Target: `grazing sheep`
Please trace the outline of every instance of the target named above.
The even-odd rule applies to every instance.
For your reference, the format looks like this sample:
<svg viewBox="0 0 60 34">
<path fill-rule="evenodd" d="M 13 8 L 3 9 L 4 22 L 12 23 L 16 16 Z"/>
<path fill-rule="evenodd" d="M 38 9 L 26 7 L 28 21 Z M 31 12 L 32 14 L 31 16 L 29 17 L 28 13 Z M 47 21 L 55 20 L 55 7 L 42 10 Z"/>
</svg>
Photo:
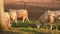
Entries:
<svg viewBox="0 0 60 34">
<path fill-rule="evenodd" d="M 60 20 L 60 11 L 50 11 L 55 14 L 55 19 L 56 21 Z"/>
<path fill-rule="evenodd" d="M 18 10 L 14 10 L 10 9 L 11 11 L 11 12 L 15 11 L 17 15 L 18 20 L 19 19 L 22 18 L 23 19 L 22 24 L 25 20 L 26 19 L 27 19 L 29 23 L 28 14 L 27 10 L 23 9 Z M 14 17 L 13 16 L 13 18 L 14 18 Z M 11 13 L 11 14 L 12 14 L 12 13 Z"/>
<path fill-rule="evenodd" d="M 49 19 L 49 21 L 51 25 L 50 29 L 52 29 L 52 24 L 55 20 L 54 16 L 55 18 L 55 14 L 48 10 L 49 15 L 48 13 Z"/>
<path fill-rule="evenodd" d="M 22 23 L 26 20 L 24 19 L 28 20 L 29 23 L 28 14 L 27 10 L 21 9 L 22 10 L 17 10 L 17 18 L 20 18 L 18 19 L 22 18 L 23 19 Z"/>
<path fill-rule="evenodd" d="M 5 21 L 2 25 L 3 28 L 6 28 L 2 30 L 7 30 L 8 31 L 11 27 L 10 21 L 10 17 L 8 13 L 6 12 L 4 12 L 4 17 Z"/>
<path fill-rule="evenodd" d="M 41 24 L 37 24 L 37 28 L 38 28 L 42 26 L 44 26 L 45 22 L 48 21 L 48 16 L 47 12 L 48 14 L 47 10 L 39 19 L 39 23 Z"/>
<path fill-rule="evenodd" d="M 55 14 L 53 13 L 48 10 L 49 11 L 45 11 L 47 12 L 39 18 L 40 25 L 44 25 L 45 23 L 45 22 L 49 21 L 51 25 L 50 29 L 52 29 L 52 23 L 53 23 L 55 19 L 54 20 Z M 36 26 L 39 28 L 38 26 L 39 24 Z"/>
<path fill-rule="evenodd" d="M 15 10 L 11 10 L 11 8 L 9 12 L 8 12 L 10 16 L 10 19 L 16 23 L 17 24 L 18 24 L 17 21 L 17 15 Z"/>
</svg>

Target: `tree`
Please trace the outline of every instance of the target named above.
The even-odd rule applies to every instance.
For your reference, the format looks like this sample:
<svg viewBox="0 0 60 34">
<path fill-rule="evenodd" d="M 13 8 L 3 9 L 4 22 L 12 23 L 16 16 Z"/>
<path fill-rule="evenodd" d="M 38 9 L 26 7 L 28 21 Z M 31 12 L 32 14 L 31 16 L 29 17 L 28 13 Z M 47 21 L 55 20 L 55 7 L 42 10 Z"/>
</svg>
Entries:
<svg viewBox="0 0 60 34">
<path fill-rule="evenodd" d="M 2 28 L 2 30 L 7 31 L 8 29 L 9 28 L 5 27 L 6 25 L 5 24 L 4 13 L 4 4 L 3 0 L 0 0 L 0 28 Z"/>
</svg>

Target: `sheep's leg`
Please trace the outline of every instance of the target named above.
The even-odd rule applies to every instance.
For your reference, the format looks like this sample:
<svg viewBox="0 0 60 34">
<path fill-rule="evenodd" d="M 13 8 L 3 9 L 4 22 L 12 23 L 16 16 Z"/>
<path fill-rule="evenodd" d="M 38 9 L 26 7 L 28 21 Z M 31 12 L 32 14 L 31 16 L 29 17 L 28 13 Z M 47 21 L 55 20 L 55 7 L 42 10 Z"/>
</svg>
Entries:
<svg viewBox="0 0 60 34">
<path fill-rule="evenodd" d="M 19 21 L 15 20 L 16 23 L 19 23 L 17 22 Z"/>
<path fill-rule="evenodd" d="M 18 24 L 17 19 L 15 22 L 18 27 Z"/>
<path fill-rule="evenodd" d="M 11 28 L 11 24 L 10 23 L 8 24 L 9 28 Z"/>
<path fill-rule="evenodd" d="M 58 29 L 58 25 L 56 24 L 55 23 L 56 29 Z"/>
<path fill-rule="evenodd" d="M 50 16 L 50 21 L 51 25 L 50 29 L 52 29 L 52 24 L 54 21 L 54 17 L 52 16 Z"/>
<path fill-rule="evenodd" d="M 24 20 L 24 18 L 22 22 L 23 24 Z"/>
<path fill-rule="evenodd" d="M 50 24 L 51 27 L 50 28 L 52 31 L 52 24 Z"/>
<path fill-rule="evenodd" d="M 11 28 L 10 19 L 7 21 L 7 25 L 10 29 Z"/>
<path fill-rule="evenodd" d="M 23 17 L 23 19 L 22 24 L 25 20 L 25 17 Z"/>
<path fill-rule="evenodd" d="M 16 18 L 15 22 L 18 26 L 18 22 Z"/>
<path fill-rule="evenodd" d="M 16 18 L 15 20 L 16 24 L 18 22 Z"/>
<path fill-rule="evenodd" d="M 51 25 L 50 29 L 52 29 L 52 24 L 54 20 L 50 20 L 50 27 Z"/>
<path fill-rule="evenodd" d="M 29 23 L 29 19 L 27 18 L 26 19 Z"/>
</svg>

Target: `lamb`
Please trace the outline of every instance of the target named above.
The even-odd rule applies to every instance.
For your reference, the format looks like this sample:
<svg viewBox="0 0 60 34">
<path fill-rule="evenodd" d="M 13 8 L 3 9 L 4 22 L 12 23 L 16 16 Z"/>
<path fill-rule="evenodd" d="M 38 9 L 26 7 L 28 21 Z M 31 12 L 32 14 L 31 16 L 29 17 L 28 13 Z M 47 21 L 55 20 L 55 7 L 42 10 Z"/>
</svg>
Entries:
<svg viewBox="0 0 60 34">
<path fill-rule="evenodd" d="M 17 18 L 20 18 L 18 19 L 22 18 L 23 19 L 22 24 L 25 20 L 26 19 L 29 23 L 28 12 L 29 11 L 22 9 L 16 11 L 17 15 Z"/>
<path fill-rule="evenodd" d="M 24 9 L 14 10 L 10 9 L 11 12 L 16 12 L 17 17 L 15 18 L 17 19 L 23 18 L 21 19 L 23 19 L 22 23 L 26 20 L 24 19 L 28 20 L 29 23 L 28 12 L 28 11 Z M 12 15 L 12 13 L 10 14 Z M 11 17 L 13 17 L 14 18 L 14 16 Z M 14 15 L 14 14 L 13 13 L 13 15 Z M 17 21 L 18 20 L 16 20 L 16 21 Z M 15 19 L 14 19 L 14 20 L 15 20 Z"/>
<path fill-rule="evenodd" d="M 41 24 L 37 24 L 38 29 L 40 26 L 45 24 L 45 22 L 47 22 L 49 20 L 51 26 L 50 29 L 52 29 L 52 24 L 55 20 L 54 16 L 55 18 L 55 14 L 53 13 L 49 10 L 47 11 L 46 12 L 46 13 L 39 18 L 39 23 Z"/>
<path fill-rule="evenodd" d="M 11 8 L 9 12 L 8 12 L 10 16 L 11 21 L 13 21 L 17 24 L 18 24 L 17 21 L 17 15 L 15 10 L 11 10 Z"/>
<path fill-rule="evenodd" d="M 10 21 L 10 17 L 8 13 L 6 12 L 4 12 L 4 17 L 5 21 L 6 22 L 2 23 L 2 27 L 5 29 L 2 30 L 6 30 L 9 31 L 9 30 L 11 27 Z"/>
</svg>

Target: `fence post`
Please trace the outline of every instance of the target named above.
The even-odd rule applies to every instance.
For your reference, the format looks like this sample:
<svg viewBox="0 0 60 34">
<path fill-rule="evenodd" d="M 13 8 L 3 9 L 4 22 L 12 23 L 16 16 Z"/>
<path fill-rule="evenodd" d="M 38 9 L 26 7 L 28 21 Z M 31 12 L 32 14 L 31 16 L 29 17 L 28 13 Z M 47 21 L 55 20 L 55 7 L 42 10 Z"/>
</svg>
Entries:
<svg viewBox="0 0 60 34">
<path fill-rule="evenodd" d="M 27 4 L 28 3 L 24 2 L 24 9 L 27 9 Z"/>
</svg>

